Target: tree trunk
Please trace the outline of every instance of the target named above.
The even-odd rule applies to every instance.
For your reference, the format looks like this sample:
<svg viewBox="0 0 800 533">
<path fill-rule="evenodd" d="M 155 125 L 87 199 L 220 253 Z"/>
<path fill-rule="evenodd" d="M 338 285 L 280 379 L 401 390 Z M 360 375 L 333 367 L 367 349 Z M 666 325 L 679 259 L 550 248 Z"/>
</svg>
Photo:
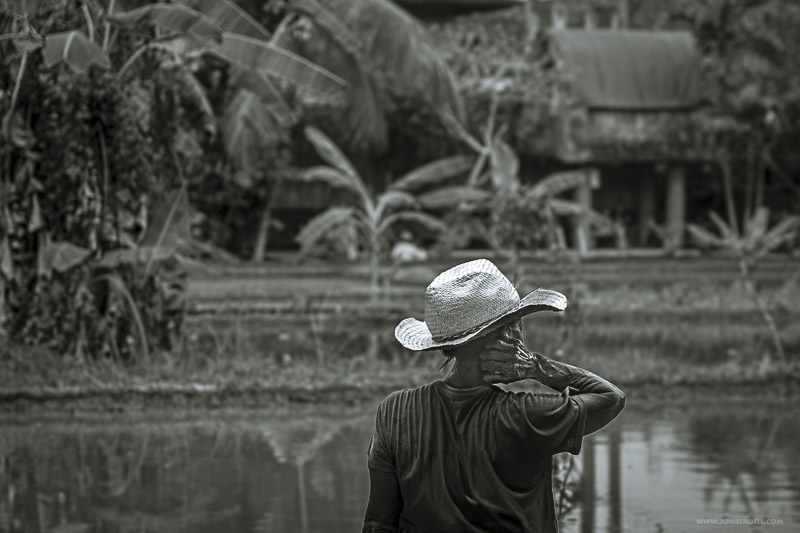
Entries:
<svg viewBox="0 0 800 533">
<path fill-rule="evenodd" d="M 260 221 L 254 248 L 253 253 L 251 258 L 252 262 L 263 262 L 267 246 L 270 222 L 271 222 L 271 201 L 268 201 L 263 210 Z"/>
<path fill-rule="evenodd" d="M 370 250 L 370 276 L 371 300 L 373 303 L 377 302 L 379 298 L 380 280 L 380 262 L 379 251 L 373 237 L 373 240 Z"/>
<path fill-rule="evenodd" d="M 261 217 L 258 231 L 251 260 L 254 262 L 262 262 L 267 248 L 270 224 L 272 220 L 271 213 L 277 196 L 280 190 L 282 182 L 280 179 L 276 179 L 274 184 L 268 195 Z"/>
</svg>

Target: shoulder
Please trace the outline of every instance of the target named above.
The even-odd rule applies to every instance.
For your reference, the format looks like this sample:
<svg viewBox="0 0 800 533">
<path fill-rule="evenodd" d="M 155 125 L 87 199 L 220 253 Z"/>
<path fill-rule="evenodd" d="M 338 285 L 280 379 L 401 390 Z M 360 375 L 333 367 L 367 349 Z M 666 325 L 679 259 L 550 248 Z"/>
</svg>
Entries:
<svg viewBox="0 0 800 533">
<path fill-rule="evenodd" d="M 400 409 L 404 409 L 409 407 L 430 394 L 433 384 L 427 384 L 419 387 L 398 390 L 391 393 L 379 403 L 378 409 L 379 413 L 383 412 L 385 413 Z"/>
</svg>

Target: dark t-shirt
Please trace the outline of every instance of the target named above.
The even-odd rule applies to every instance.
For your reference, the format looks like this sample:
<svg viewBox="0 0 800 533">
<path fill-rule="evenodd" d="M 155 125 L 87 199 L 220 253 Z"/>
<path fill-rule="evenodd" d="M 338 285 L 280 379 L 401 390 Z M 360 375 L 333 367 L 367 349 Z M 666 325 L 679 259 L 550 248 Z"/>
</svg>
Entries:
<svg viewBox="0 0 800 533">
<path fill-rule="evenodd" d="M 558 528 L 552 489 L 552 455 L 565 450 L 576 455 L 580 450 L 585 424 L 585 407 L 579 397 L 569 397 L 568 391 L 538 394 L 507 392 L 491 385 L 456 390 L 440 380 L 422 387 L 393 393 L 379 405 L 373 434 L 368 453 L 368 464 L 371 469 L 396 474 L 403 502 L 398 531 L 419 533 L 478 532 L 556 532 Z"/>
</svg>

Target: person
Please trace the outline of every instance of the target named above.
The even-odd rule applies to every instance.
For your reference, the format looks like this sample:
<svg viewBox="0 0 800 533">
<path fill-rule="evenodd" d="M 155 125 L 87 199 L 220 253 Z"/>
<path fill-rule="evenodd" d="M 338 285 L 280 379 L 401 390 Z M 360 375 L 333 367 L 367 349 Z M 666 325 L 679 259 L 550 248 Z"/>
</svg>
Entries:
<svg viewBox="0 0 800 533">
<path fill-rule="evenodd" d="M 394 392 L 379 404 L 368 454 L 370 489 L 362 533 L 405 532 L 412 533 L 527 532 L 547 533 L 559 531 L 552 487 L 552 455 L 562 452 L 579 454 L 583 436 L 597 431 L 614 419 L 625 406 L 625 396 L 619 388 L 590 372 L 531 351 L 524 344 L 521 317 L 539 311 L 564 311 L 568 300 L 556 291 L 537 289 L 521 299 L 511 282 L 489 260 L 481 259 L 456 266 L 436 277 L 426 290 L 425 322 L 408 317 L 396 327 L 395 336 L 404 347 L 417 351 L 440 350 L 454 364 L 445 378 L 417 388 Z M 528 379 L 538 380 L 544 392 L 517 392 L 502 385 Z"/>
</svg>

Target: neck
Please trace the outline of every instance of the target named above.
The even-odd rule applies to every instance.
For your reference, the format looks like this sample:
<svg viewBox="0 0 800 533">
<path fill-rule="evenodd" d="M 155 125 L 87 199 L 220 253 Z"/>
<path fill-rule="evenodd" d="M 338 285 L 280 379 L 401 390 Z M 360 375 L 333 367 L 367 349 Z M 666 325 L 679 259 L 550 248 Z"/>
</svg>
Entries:
<svg viewBox="0 0 800 533">
<path fill-rule="evenodd" d="M 453 366 L 443 381 L 449 385 L 456 388 L 469 388 L 484 385 L 483 377 L 483 373 L 480 367 L 480 360 L 477 353 L 472 354 L 466 354 L 455 358 Z"/>
</svg>

